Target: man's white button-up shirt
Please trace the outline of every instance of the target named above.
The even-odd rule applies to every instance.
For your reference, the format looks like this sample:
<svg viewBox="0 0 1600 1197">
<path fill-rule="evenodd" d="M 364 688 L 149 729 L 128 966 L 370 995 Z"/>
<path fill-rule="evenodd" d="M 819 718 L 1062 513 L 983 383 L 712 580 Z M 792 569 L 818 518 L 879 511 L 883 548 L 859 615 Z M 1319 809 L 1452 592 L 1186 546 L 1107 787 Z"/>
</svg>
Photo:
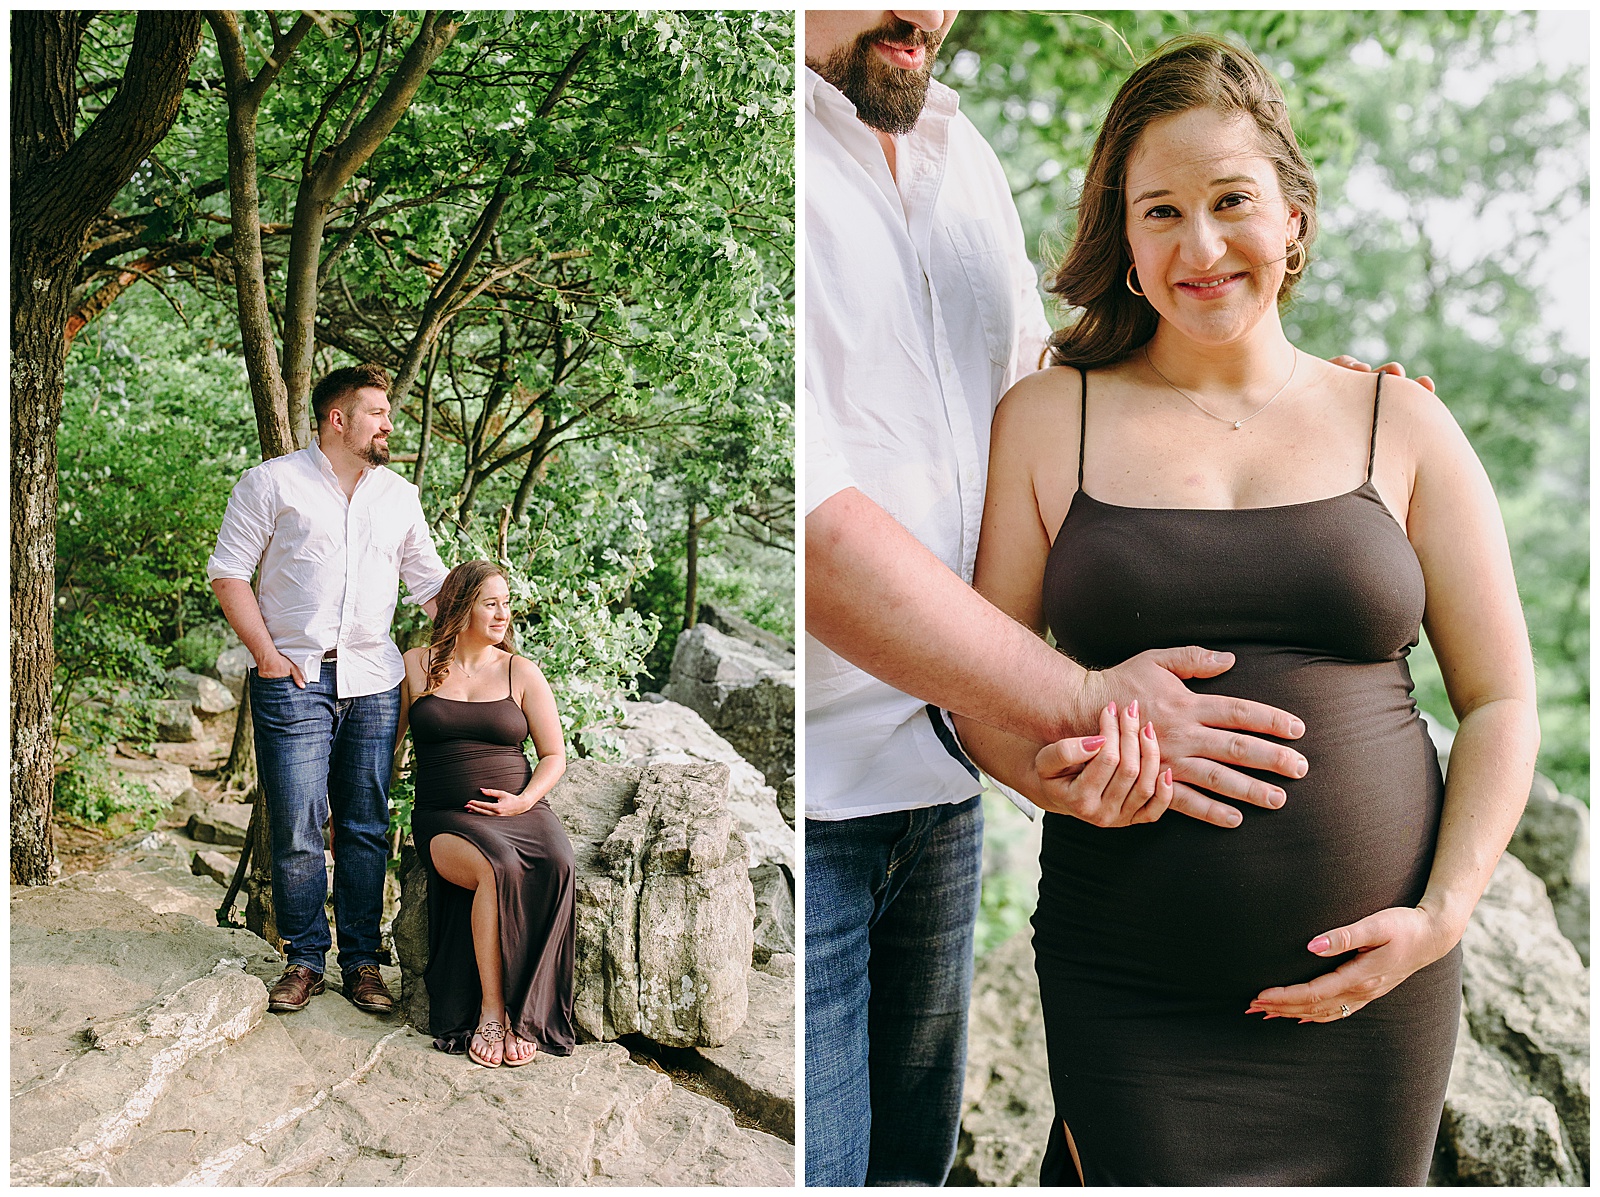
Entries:
<svg viewBox="0 0 1600 1197">
<path fill-rule="evenodd" d="M 1002 394 L 1015 380 L 1037 369 L 1049 331 L 1010 190 L 995 154 L 958 108 L 956 93 L 935 81 L 915 130 L 896 140 L 896 174 L 891 174 L 881 145 L 839 90 L 809 69 L 805 70 L 805 326 L 806 512 L 851 486 L 882 507 L 959 576 L 970 583 L 982 514 L 992 414 Z M 808 636 L 806 640 L 806 817 L 840 819 L 964 800 L 978 791 L 976 779 L 946 746 L 955 738 L 918 700 L 864 673 Z"/>
<path fill-rule="evenodd" d="M 207 570 L 208 579 L 228 578 L 249 581 L 260 566 L 256 592 L 263 619 L 278 651 L 299 666 L 308 682 L 318 680 L 323 654 L 337 649 L 337 688 L 340 699 L 381 692 L 398 684 L 404 673 L 402 657 L 389 635 L 401 577 L 406 581 L 410 603 L 423 604 L 437 595 L 446 572 L 429 535 L 417 488 L 386 467 L 365 469 L 349 501 L 321 448 L 315 445 L 249 468 L 233 489 Z"/>
</svg>

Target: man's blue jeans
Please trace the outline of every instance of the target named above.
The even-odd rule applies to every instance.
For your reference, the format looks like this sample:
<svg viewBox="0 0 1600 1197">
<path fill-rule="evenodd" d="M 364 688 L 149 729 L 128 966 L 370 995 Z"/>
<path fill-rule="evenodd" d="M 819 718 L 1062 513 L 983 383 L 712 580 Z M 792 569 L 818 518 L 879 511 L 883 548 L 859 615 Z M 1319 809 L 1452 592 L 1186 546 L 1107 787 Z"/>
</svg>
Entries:
<svg viewBox="0 0 1600 1197">
<path fill-rule="evenodd" d="M 272 894 L 278 933 L 287 942 L 285 962 L 323 972 L 331 940 L 325 908 L 328 884 L 321 827 L 332 813 L 332 847 L 335 855 L 334 911 L 339 943 L 338 965 L 343 973 L 378 961 L 384 882 L 388 853 L 388 787 L 399 716 L 399 686 L 377 694 L 337 699 L 335 662 L 323 662 L 319 680 L 300 690 L 291 677 L 262 679 L 253 668 L 248 672 L 259 782 L 265 790 L 273 850 Z"/>
<path fill-rule="evenodd" d="M 973 959 L 973 935 L 981 887 L 982 807 L 977 797 L 965 802 L 839 821 L 805 821 L 805 933 L 806 1185 L 942 1185 L 954 1158 L 959 1125 Z"/>
</svg>

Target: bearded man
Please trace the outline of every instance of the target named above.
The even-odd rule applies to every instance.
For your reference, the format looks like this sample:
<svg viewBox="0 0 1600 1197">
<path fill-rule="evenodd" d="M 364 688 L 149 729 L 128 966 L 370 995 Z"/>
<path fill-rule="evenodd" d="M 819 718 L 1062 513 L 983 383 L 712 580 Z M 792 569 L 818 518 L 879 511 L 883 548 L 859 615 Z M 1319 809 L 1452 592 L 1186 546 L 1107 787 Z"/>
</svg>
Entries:
<svg viewBox="0 0 1600 1197">
<path fill-rule="evenodd" d="M 343 995 L 363 1011 L 388 1014 L 395 1005 L 379 971 L 380 924 L 388 849 L 388 786 L 397 732 L 403 661 L 390 635 L 399 578 L 430 617 L 446 571 L 432 543 L 416 487 L 388 469 L 389 379 L 381 366 L 366 364 L 332 371 L 316 385 L 311 400 L 318 427 L 315 444 L 248 469 L 232 491 L 207 573 L 226 617 L 255 660 L 248 677 L 259 783 L 264 789 L 271 833 L 273 906 L 287 967 L 268 995 L 270 1011 L 297 1012 L 325 989 L 325 955 L 331 945 L 322 825 L 331 818 L 335 866 L 333 891 Z"/>
<path fill-rule="evenodd" d="M 1048 808 L 1074 814 L 1066 789 L 1088 750 L 1066 736 L 1092 736 L 1106 702 L 1137 699 L 1151 716 L 1177 783 L 1171 810 L 1231 826 L 1240 812 L 1182 783 L 1265 806 L 1274 787 L 1228 766 L 1246 765 L 1299 777 L 1304 761 L 1292 750 L 1226 728 L 1297 738 L 1299 720 L 1268 707 L 1191 694 L 1180 679 L 1223 673 L 1232 657 L 1195 648 L 1159 650 L 1092 676 L 986 602 L 969 587 L 983 506 L 991 415 L 1005 389 L 1038 366 L 1048 329 L 1011 193 L 996 157 L 946 87 L 930 80 L 933 62 L 954 11 L 806 12 L 806 778 L 805 782 L 806 1184 L 943 1184 L 956 1148 L 981 865 L 982 813 L 977 772 L 961 751 L 947 709 L 1058 751 L 1036 757 L 1037 792 L 1062 798 Z"/>
</svg>

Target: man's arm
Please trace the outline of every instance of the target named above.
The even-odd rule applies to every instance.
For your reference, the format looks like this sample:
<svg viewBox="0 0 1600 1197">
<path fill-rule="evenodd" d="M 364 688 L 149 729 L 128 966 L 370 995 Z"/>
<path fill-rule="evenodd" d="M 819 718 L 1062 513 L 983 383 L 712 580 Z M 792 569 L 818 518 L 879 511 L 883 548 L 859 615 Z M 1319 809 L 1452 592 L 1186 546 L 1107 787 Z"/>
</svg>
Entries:
<svg viewBox="0 0 1600 1197">
<path fill-rule="evenodd" d="M 258 602 L 249 582 L 234 578 L 213 578 L 211 584 L 227 621 L 253 656 L 259 676 L 270 679 L 291 675 L 298 687 L 305 689 L 305 680 L 301 669 L 277 650 L 261 614 Z"/>
<path fill-rule="evenodd" d="M 1193 647 L 1153 650 L 1109 670 L 1090 673 L 981 597 L 881 508 L 855 488 L 844 488 L 820 504 L 806 517 L 806 631 L 865 672 L 905 692 L 1038 746 L 1069 736 L 1093 734 L 1106 703 L 1138 700 L 1160 736 L 1163 758 L 1180 784 L 1175 809 L 1209 810 L 1211 801 L 1190 788 L 1195 785 L 1268 808 L 1283 805 L 1283 791 L 1228 766 L 1259 768 L 1298 778 L 1306 772 L 1304 759 L 1292 750 L 1238 731 L 1295 739 L 1304 726 L 1290 714 L 1255 702 L 1191 693 L 1180 679 L 1220 675 L 1234 663 L 1231 655 Z"/>
<path fill-rule="evenodd" d="M 1040 743 L 1054 741 L 1080 722 L 1078 698 L 1087 672 L 978 595 L 893 518 L 854 487 L 828 498 L 805 518 L 806 631 L 836 653 L 873 676 L 913 696 Z"/>
<path fill-rule="evenodd" d="M 398 570 L 409 592 L 408 601 L 419 606 L 431 620 L 436 617 L 437 597 L 447 572 L 433 542 L 420 502 L 420 496 L 413 487 L 409 497 L 413 510 L 410 516 L 410 524 L 402 541 Z M 427 596 L 419 601 L 419 596 Z"/>
</svg>

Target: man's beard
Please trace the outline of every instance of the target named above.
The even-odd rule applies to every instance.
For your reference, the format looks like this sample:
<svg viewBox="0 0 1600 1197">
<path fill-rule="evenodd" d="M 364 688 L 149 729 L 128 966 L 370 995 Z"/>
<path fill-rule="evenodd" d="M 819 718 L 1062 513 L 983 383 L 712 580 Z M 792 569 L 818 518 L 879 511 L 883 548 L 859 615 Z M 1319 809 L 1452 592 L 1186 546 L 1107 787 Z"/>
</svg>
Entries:
<svg viewBox="0 0 1600 1197">
<path fill-rule="evenodd" d="M 898 19 L 893 19 L 818 62 L 807 62 L 816 72 L 836 87 L 855 105 L 858 118 L 869 127 L 893 135 L 909 134 L 922 114 L 934 60 L 942 39 L 938 33 L 930 33 Z M 907 46 L 926 46 L 924 66 L 914 71 L 889 66 L 872 47 L 879 40 Z"/>
<path fill-rule="evenodd" d="M 390 460 L 390 455 L 387 447 L 378 443 L 376 437 L 367 442 L 364 446 L 356 447 L 346 440 L 346 448 L 359 458 L 374 466 L 386 466 Z"/>
</svg>

